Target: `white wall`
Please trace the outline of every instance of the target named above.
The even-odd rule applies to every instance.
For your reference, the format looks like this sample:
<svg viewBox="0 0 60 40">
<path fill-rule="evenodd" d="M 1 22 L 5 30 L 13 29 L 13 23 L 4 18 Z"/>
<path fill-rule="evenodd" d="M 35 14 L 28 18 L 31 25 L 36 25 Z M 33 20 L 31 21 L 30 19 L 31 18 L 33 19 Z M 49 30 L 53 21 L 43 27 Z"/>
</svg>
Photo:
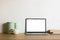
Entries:
<svg viewBox="0 0 60 40">
<path fill-rule="evenodd" d="M 23 27 L 25 27 L 24 22 L 25 18 L 28 17 L 37 17 L 42 18 L 40 17 L 45 18 L 47 18 L 47 29 L 60 29 L 60 0 L 0 0 L 0 33 L 2 33 L 2 24 L 6 22 L 16 22 L 18 24 L 17 28 L 20 29 L 20 33 L 23 33 L 25 28 Z"/>
</svg>

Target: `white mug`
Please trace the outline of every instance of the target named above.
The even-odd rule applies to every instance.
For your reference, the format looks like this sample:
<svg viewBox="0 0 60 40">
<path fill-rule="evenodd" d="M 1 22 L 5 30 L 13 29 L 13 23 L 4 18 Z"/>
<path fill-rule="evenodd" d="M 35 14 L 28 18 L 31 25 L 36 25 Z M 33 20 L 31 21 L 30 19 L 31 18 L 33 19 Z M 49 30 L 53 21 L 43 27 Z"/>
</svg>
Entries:
<svg viewBox="0 0 60 40">
<path fill-rule="evenodd" d="M 17 29 L 15 29 L 14 33 L 17 34 L 19 34 L 19 30 Z"/>
</svg>

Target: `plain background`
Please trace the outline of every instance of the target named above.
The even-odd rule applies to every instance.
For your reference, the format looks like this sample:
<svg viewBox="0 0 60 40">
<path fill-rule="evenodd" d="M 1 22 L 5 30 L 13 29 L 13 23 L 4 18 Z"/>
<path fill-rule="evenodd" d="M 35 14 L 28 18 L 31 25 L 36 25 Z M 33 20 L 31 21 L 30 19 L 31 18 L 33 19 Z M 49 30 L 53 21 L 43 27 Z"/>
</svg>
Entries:
<svg viewBox="0 0 60 40">
<path fill-rule="evenodd" d="M 2 33 L 2 24 L 8 22 L 16 22 L 17 24 L 17 29 L 21 30 L 20 31 L 20 33 L 24 33 L 25 29 L 25 18 L 29 17 L 30 19 L 30 17 L 33 18 L 31 17 L 36 18 L 46 18 L 47 20 L 47 30 L 50 29 L 60 29 L 60 0 L 0 0 L 0 33 Z"/>
</svg>

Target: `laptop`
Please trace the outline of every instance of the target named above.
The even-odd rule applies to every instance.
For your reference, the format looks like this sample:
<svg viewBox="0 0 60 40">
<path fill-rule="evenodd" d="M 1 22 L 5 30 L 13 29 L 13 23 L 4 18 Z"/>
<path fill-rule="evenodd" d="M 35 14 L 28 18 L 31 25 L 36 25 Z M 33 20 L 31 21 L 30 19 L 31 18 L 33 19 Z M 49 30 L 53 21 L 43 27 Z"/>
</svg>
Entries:
<svg viewBox="0 0 60 40">
<path fill-rule="evenodd" d="M 26 18 L 25 21 L 25 34 L 45 34 L 43 35 L 48 34 L 46 28 L 46 18 Z"/>
</svg>

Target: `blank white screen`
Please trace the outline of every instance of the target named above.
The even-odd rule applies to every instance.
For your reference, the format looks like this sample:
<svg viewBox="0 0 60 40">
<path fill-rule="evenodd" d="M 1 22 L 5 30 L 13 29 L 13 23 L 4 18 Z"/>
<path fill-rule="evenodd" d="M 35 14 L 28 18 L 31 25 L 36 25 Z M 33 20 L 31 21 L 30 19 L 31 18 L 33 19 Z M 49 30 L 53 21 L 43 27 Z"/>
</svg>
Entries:
<svg viewBox="0 0 60 40">
<path fill-rule="evenodd" d="M 27 20 L 27 32 L 45 32 L 45 20 Z"/>
</svg>

